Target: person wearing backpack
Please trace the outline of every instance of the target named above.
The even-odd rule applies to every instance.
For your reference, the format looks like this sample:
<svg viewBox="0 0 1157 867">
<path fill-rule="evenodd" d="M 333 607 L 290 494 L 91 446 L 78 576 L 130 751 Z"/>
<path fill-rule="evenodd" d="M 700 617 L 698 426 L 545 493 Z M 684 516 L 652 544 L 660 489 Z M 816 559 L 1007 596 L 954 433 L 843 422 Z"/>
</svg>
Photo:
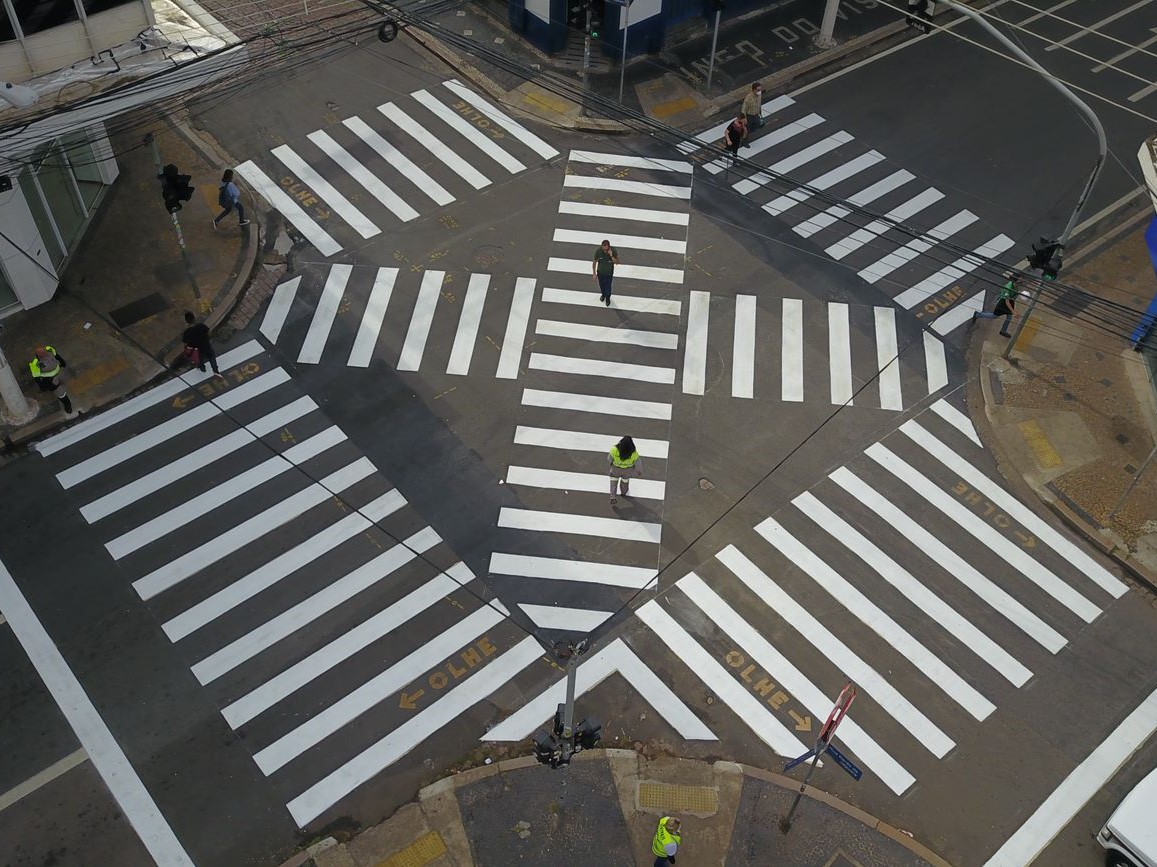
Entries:
<svg viewBox="0 0 1157 867">
<path fill-rule="evenodd" d="M 239 226 L 243 227 L 249 225 L 250 221 L 245 218 L 244 208 L 240 201 L 240 190 L 233 181 L 234 173 L 232 169 L 226 169 L 223 174 L 219 184 L 218 203 L 223 209 L 221 213 L 213 219 L 213 226 L 215 230 L 220 221 L 236 208 L 239 219 Z"/>
</svg>

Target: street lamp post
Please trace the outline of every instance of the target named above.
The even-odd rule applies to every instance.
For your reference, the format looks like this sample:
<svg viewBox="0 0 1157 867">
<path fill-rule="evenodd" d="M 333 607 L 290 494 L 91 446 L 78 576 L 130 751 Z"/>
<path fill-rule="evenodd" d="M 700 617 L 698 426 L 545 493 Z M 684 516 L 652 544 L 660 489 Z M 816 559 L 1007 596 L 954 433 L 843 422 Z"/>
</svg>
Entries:
<svg viewBox="0 0 1157 867">
<path fill-rule="evenodd" d="M 619 103 L 623 102 L 627 48 L 629 29 L 629 23 L 630 7 L 633 0 L 606 0 L 606 2 L 623 8 L 623 26 L 620 67 Z"/>
<path fill-rule="evenodd" d="M 970 18 L 991 34 L 1015 55 L 1036 71 L 1085 115 L 1097 135 L 1099 148 L 1097 159 L 1064 229 L 1055 241 L 1057 257 L 1061 256 L 1065 245 L 1076 225 L 1102 169 L 1107 153 L 1107 141 L 1104 129 L 1098 117 L 1087 104 L 1019 47 L 991 24 L 979 13 L 955 0 L 940 0 L 949 7 Z M 1002 354 L 1005 359 L 1009 357 L 1042 293 L 1046 280 L 1042 273 L 1025 312 L 1019 319 L 1018 323 Z"/>
<path fill-rule="evenodd" d="M 827 0 L 827 2 L 822 20 L 820 31 L 815 40 L 815 44 L 822 49 L 832 48 L 834 44 L 833 33 L 834 35 L 834 25 L 838 10 L 840 0 Z"/>
<path fill-rule="evenodd" d="M 716 0 L 716 4 L 714 22 L 714 27 L 711 46 L 709 68 L 706 85 L 707 90 L 710 90 L 713 74 L 721 12 L 723 3 Z"/>
</svg>

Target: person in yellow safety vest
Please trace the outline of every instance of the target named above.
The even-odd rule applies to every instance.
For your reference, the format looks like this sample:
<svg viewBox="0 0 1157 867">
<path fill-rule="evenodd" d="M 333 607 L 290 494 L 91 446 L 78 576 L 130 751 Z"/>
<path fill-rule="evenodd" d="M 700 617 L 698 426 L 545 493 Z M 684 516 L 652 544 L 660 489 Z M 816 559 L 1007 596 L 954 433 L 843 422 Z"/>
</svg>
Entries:
<svg viewBox="0 0 1157 867">
<path fill-rule="evenodd" d="M 71 401 L 61 381 L 62 369 L 67 366 L 65 361 L 51 345 L 43 345 L 36 348 L 34 357 L 29 364 L 30 371 L 42 391 L 53 392 L 60 401 L 66 414 L 71 417 L 74 413 Z"/>
<path fill-rule="evenodd" d="M 681 841 L 679 831 L 681 823 L 679 819 L 672 817 L 662 817 L 659 821 L 652 845 L 652 853 L 656 856 L 653 867 L 662 867 L 676 862 L 676 854 Z"/>
<path fill-rule="evenodd" d="M 629 496 L 629 477 L 635 475 L 641 475 L 641 469 L 638 465 L 640 456 L 631 437 L 625 436 L 609 451 L 610 473 L 610 503 L 617 503 L 617 493 L 625 497 Z"/>
</svg>

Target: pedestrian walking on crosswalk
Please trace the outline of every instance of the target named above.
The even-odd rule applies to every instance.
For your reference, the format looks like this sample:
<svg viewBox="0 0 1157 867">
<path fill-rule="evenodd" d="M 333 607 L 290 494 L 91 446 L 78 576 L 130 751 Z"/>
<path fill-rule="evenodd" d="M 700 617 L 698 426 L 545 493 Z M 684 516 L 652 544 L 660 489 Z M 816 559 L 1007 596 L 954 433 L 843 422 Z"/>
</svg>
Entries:
<svg viewBox="0 0 1157 867">
<path fill-rule="evenodd" d="M 760 82 L 754 82 L 742 103 L 742 112 L 745 116 L 749 131 L 762 127 L 764 123 L 762 116 L 762 86 Z"/>
<path fill-rule="evenodd" d="M 724 145 L 731 154 L 733 162 L 737 159 L 739 147 L 744 144 L 749 133 L 746 115 L 741 111 L 726 129 L 724 136 Z"/>
<path fill-rule="evenodd" d="M 610 473 L 610 503 L 617 503 L 617 495 L 629 497 L 629 481 L 631 476 L 641 475 L 641 468 L 639 464 L 640 457 L 632 438 L 626 435 L 609 451 Z"/>
<path fill-rule="evenodd" d="M 211 344 L 208 327 L 203 323 L 196 323 L 194 314 L 190 311 L 185 311 L 184 318 L 187 326 L 183 333 L 182 338 L 185 344 L 185 355 L 191 363 L 197 366 L 198 370 L 205 371 L 206 361 L 210 364 L 216 378 L 224 379 L 219 369 L 215 351 Z"/>
<path fill-rule="evenodd" d="M 215 230 L 222 219 L 234 210 L 238 212 L 239 226 L 243 227 L 249 225 L 250 221 L 245 216 L 244 208 L 241 203 L 239 189 L 233 180 L 234 174 L 232 169 L 228 169 L 223 172 L 222 178 L 219 184 L 218 203 L 223 209 L 221 213 L 213 219 L 213 226 Z"/>
<path fill-rule="evenodd" d="M 1011 337 L 1008 330 L 1015 312 L 1015 303 L 1019 293 L 1016 277 L 1012 275 L 1007 283 L 1003 286 L 995 304 L 993 311 L 978 311 L 973 313 L 973 322 L 978 318 L 995 319 L 1003 316 L 1005 321 L 999 333 L 1004 337 Z"/>
<path fill-rule="evenodd" d="M 676 856 L 681 840 L 680 828 L 682 823 L 677 818 L 664 816 L 659 821 L 652 845 L 652 853 L 656 856 L 653 867 L 665 867 L 676 862 Z"/>
<path fill-rule="evenodd" d="M 620 262 L 616 248 L 612 247 L 609 240 L 604 239 L 595 251 L 592 264 L 592 272 L 599 287 L 600 293 L 600 299 L 606 306 L 610 306 L 615 265 Z"/>
</svg>

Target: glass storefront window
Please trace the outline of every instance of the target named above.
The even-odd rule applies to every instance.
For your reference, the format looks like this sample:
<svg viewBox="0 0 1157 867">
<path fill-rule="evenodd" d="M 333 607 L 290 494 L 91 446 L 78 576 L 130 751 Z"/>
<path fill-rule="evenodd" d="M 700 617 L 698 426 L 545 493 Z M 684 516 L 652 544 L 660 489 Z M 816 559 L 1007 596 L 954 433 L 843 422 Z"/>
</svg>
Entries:
<svg viewBox="0 0 1157 867">
<path fill-rule="evenodd" d="M 78 131 L 62 138 L 61 142 L 64 154 L 71 168 L 86 210 L 90 212 L 105 185 L 100 173 L 97 156 L 86 132 Z"/>
<path fill-rule="evenodd" d="M 54 142 L 34 156 L 35 175 L 45 200 L 46 205 L 58 229 L 65 248 L 70 251 L 79 239 L 88 212 L 81 199 L 79 190 L 59 142 Z"/>
<path fill-rule="evenodd" d="M 27 167 L 21 171 L 19 178 L 20 189 L 30 210 L 45 248 L 54 267 L 59 267 L 65 256 L 65 251 L 59 242 L 54 225 L 45 206 L 38 187 L 31 171 Z"/>
<path fill-rule="evenodd" d="M 79 20 L 79 13 L 74 0 L 12 0 L 12 4 L 24 36 L 29 36 L 60 25 Z"/>
<path fill-rule="evenodd" d="M 91 15 L 124 5 L 139 3 L 139 0 L 82 0 L 82 4 L 85 11 L 86 15 Z"/>
</svg>

